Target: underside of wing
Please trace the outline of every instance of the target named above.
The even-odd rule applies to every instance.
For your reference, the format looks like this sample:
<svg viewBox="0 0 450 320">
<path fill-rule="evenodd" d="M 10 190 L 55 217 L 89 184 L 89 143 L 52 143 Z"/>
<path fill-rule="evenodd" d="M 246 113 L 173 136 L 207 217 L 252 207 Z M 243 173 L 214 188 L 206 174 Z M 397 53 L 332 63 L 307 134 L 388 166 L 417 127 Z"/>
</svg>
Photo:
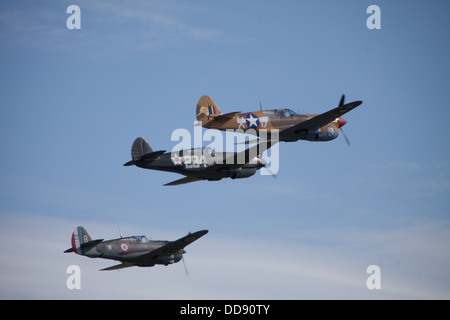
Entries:
<svg viewBox="0 0 450 320">
<path fill-rule="evenodd" d="M 344 105 L 344 100 L 345 96 L 343 95 L 337 108 L 331 110 L 300 123 L 284 130 L 280 132 L 280 139 L 290 137 L 294 137 L 300 133 L 305 130 L 313 130 L 318 129 L 324 126 L 338 118 L 362 104 L 362 101 L 355 101 Z"/>
<path fill-rule="evenodd" d="M 194 233 L 190 233 L 187 235 L 175 241 L 169 243 L 157 249 L 143 255 L 133 260 L 137 263 L 147 263 L 152 261 L 156 259 L 161 256 L 169 256 L 176 253 L 181 250 L 207 233 L 208 233 L 208 230 L 202 230 Z"/>
<path fill-rule="evenodd" d="M 99 270 L 102 271 L 116 270 L 130 267 L 135 266 L 133 263 L 123 262 L 120 264 L 116 265 Z"/>
<path fill-rule="evenodd" d="M 164 184 L 164 186 L 171 186 L 185 184 L 189 183 L 204 180 L 201 178 L 195 177 L 190 176 L 177 180 L 173 181 L 169 183 Z"/>
</svg>

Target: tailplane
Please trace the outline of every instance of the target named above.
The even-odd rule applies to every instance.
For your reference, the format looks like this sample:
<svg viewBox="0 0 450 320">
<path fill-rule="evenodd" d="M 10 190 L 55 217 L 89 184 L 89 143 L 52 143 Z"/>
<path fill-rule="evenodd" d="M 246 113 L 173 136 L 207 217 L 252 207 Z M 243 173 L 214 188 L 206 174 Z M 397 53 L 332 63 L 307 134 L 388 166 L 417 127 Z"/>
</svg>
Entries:
<svg viewBox="0 0 450 320">
<path fill-rule="evenodd" d="M 103 239 L 93 240 L 92 239 L 84 227 L 80 226 L 78 226 L 74 231 L 71 238 L 71 242 L 72 246 L 71 248 L 64 251 L 65 253 L 74 252 L 78 254 L 84 254 L 84 248 L 96 245 L 101 242 L 103 241 Z"/>
<path fill-rule="evenodd" d="M 198 122 L 199 121 L 208 121 L 206 120 L 208 119 L 204 117 L 212 116 L 216 116 L 221 115 L 221 111 L 220 110 L 217 106 L 212 98 L 207 95 L 203 95 L 199 100 L 197 104 L 196 113 Z"/>
</svg>

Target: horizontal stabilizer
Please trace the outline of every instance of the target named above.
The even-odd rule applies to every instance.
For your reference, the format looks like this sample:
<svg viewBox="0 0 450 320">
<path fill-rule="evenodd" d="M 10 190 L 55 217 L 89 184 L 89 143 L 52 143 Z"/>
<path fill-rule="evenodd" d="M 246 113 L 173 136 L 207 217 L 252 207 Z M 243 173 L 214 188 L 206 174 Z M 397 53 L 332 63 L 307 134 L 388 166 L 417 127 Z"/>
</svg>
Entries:
<svg viewBox="0 0 450 320">
<path fill-rule="evenodd" d="M 83 248 L 93 246 L 95 246 L 103 241 L 105 239 L 96 239 L 98 240 L 94 240 L 84 243 L 83 243 L 80 245 L 82 249 Z"/>
<path fill-rule="evenodd" d="M 212 118 L 216 121 L 226 121 L 231 119 L 238 114 L 239 114 L 242 112 L 240 111 L 236 112 L 232 112 L 224 114 L 217 115 Z"/>
<path fill-rule="evenodd" d="M 162 150 L 160 151 L 152 152 L 142 155 L 139 159 L 133 160 L 131 160 L 124 164 L 123 166 L 131 166 L 136 164 L 136 162 L 141 161 L 149 161 L 147 162 L 153 161 L 157 159 L 166 152 L 166 150 Z"/>
<path fill-rule="evenodd" d="M 152 161 L 160 157 L 160 156 L 166 152 L 166 150 L 160 150 L 162 151 L 158 151 L 149 153 L 143 155 L 139 160 L 148 161 Z"/>
<path fill-rule="evenodd" d="M 135 165 L 135 161 L 133 160 L 131 160 L 129 161 L 122 166 L 130 166 Z"/>
<path fill-rule="evenodd" d="M 98 240 L 93 240 L 83 243 L 80 244 L 80 247 L 83 248 L 94 246 L 95 246 L 103 241 L 105 239 L 96 239 Z M 64 253 L 67 253 L 74 252 L 76 251 L 72 248 L 70 248 L 64 251 Z"/>
</svg>

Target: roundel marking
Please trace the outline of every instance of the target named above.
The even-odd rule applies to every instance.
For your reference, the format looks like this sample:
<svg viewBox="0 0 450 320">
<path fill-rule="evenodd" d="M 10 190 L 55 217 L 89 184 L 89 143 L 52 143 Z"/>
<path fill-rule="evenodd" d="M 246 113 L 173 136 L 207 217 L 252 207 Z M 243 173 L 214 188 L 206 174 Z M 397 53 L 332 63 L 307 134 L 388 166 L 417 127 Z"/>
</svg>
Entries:
<svg viewBox="0 0 450 320">
<path fill-rule="evenodd" d="M 247 123 L 248 128 L 250 128 L 255 129 L 259 127 L 260 122 L 259 118 L 255 115 L 251 113 L 249 113 L 245 116 L 245 120 Z"/>
<path fill-rule="evenodd" d="M 124 252 L 127 252 L 129 250 L 129 246 L 125 243 L 121 243 L 120 245 L 120 249 Z"/>
</svg>

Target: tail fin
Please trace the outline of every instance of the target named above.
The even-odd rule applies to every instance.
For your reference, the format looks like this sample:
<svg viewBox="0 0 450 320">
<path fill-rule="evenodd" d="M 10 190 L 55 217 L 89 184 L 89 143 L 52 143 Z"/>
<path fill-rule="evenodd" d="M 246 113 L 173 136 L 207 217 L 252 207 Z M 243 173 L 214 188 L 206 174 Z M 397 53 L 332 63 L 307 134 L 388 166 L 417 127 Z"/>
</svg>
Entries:
<svg viewBox="0 0 450 320">
<path fill-rule="evenodd" d="M 141 160 L 152 161 L 156 159 L 160 156 L 165 153 L 165 150 L 158 151 L 154 152 L 152 148 L 150 146 L 145 139 L 144 139 L 140 137 L 136 139 L 135 140 L 132 146 L 131 151 L 132 160 L 124 164 L 124 166 L 130 166 L 134 165 L 137 161 Z"/>
<path fill-rule="evenodd" d="M 75 252 L 78 254 L 82 254 L 84 253 L 82 247 L 82 245 L 92 241 L 92 239 L 84 227 L 80 226 L 78 226 L 74 231 L 72 235 L 71 240 L 72 248 L 65 251 L 66 252 Z"/>
<path fill-rule="evenodd" d="M 212 98 L 207 95 L 203 95 L 199 100 L 197 104 L 196 113 L 198 122 L 199 121 L 206 121 L 205 117 L 208 116 L 216 116 L 221 114 L 220 110 L 217 106 Z"/>
<path fill-rule="evenodd" d="M 139 160 L 143 155 L 154 152 L 153 151 L 153 150 L 144 138 L 138 137 L 134 142 L 132 146 L 131 152 L 132 160 L 135 161 Z"/>
<path fill-rule="evenodd" d="M 103 239 L 92 240 L 92 239 L 85 229 L 81 226 L 78 226 L 74 231 L 71 238 L 71 242 L 72 246 L 71 248 L 64 251 L 65 253 L 74 252 L 78 254 L 83 255 L 85 254 L 85 248 L 89 249 L 95 246 L 103 241 Z"/>
</svg>

